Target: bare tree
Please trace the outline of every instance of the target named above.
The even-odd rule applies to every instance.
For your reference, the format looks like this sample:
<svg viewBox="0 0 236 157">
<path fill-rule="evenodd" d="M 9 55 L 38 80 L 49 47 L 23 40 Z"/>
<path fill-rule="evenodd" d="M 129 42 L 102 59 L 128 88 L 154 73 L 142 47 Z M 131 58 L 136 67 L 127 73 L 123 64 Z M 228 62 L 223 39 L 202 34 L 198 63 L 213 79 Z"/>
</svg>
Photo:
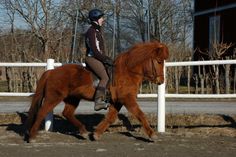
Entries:
<svg viewBox="0 0 236 157">
<path fill-rule="evenodd" d="M 60 20 L 62 20 L 60 12 L 60 10 L 56 9 L 56 2 L 52 0 L 29 0 L 25 1 L 19 0 L 5 0 L 5 5 L 12 9 L 10 10 L 15 13 L 22 18 L 27 25 L 27 26 L 30 30 L 33 36 L 38 40 L 41 45 L 42 54 L 41 59 L 50 57 L 50 53 L 52 48 L 53 42 L 57 40 L 55 36 L 51 36 L 60 25 Z"/>
<path fill-rule="evenodd" d="M 170 0 L 132 0 L 128 1 L 114 0 L 63 0 L 59 1 L 55 0 L 2 0 L 4 8 L 8 8 L 9 17 L 9 21 L 13 21 L 16 17 L 21 19 L 26 25 L 25 29 L 17 29 L 17 25 L 13 22 L 9 26 L 15 34 L 15 38 L 11 41 L 7 32 L 5 37 L 1 36 L 1 43 L 2 49 L 0 52 L 4 54 L 4 58 L 12 61 L 19 60 L 18 56 L 21 56 L 21 61 L 45 61 L 46 58 L 51 57 L 61 62 L 68 62 L 72 46 L 76 46 L 74 59 L 82 62 L 84 55 L 84 39 L 83 35 L 87 29 L 88 25 L 87 15 L 90 9 L 95 8 L 101 9 L 105 12 L 107 21 L 104 27 L 104 32 L 107 52 L 114 57 L 135 43 L 149 40 L 146 36 L 150 36 L 150 40 L 157 40 L 168 44 L 170 51 L 170 56 L 169 61 L 175 61 L 190 60 L 187 58 L 191 57 L 190 49 L 191 39 L 189 38 L 191 35 L 192 18 L 191 14 L 193 9 L 192 0 L 180 0 L 176 1 Z M 185 72 L 188 71 L 188 77 L 191 73 L 191 69 L 187 70 L 181 66 L 175 69 L 167 69 L 169 85 L 179 91 L 179 84 L 182 77 L 185 77 Z M 154 85 L 142 86 L 154 92 L 156 88 Z M 3 53 L 3 51 L 9 51 L 9 48 L 12 48 L 11 53 Z M 77 21 L 78 23 L 78 28 L 74 28 Z M 76 38 L 76 45 L 73 44 L 74 38 Z M 78 12 L 78 17 L 76 22 L 76 12 Z M 190 84 L 190 78 L 188 78 L 188 87 Z M 34 73 L 33 71 L 29 70 L 29 72 Z M 188 89 L 190 93 L 190 86 Z M 20 76 L 26 76 L 21 74 Z"/>
<path fill-rule="evenodd" d="M 215 93 L 220 94 L 221 88 L 225 88 L 225 92 L 228 93 L 229 93 L 230 85 L 230 80 L 229 76 L 230 70 L 230 65 L 228 65 L 224 66 L 225 71 L 224 84 L 220 84 L 220 80 L 223 80 L 221 79 L 220 78 L 220 72 L 219 65 L 212 65 L 212 68 L 210 68 L 210 73 L 212 80 L 211 84 L 212 88 L 212 92 Z M 206 56 L 211 60 L 219 60 L 223 59 L 225 54 L 226 54 L 229 49 L 230 48 L 231 48 L 233 44 L 232 43 L 226 44 L 228 43 L 212 43 L 210 51 L 204 52 L 200 50 L 198 50 L 200 53 Z"/>
</svg>

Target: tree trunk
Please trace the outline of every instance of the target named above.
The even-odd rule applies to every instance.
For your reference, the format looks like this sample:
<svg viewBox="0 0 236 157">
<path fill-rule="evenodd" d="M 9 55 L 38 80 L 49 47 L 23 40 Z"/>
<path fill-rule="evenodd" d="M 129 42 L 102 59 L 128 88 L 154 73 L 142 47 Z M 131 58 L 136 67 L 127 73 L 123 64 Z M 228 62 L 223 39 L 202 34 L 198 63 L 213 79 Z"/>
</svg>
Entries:
<svg viewBox="0 0 236 157">
<path fill-rule="evenodd" d="M 117 26 L 116 24 L 117 28 L 117 32 L 116 33 L 117 35 L 116 42 L 117 40 L 116 45 L 116 54 L 119 54 L 121 51 L 120 32 L 121 31 L 120 26 L 120 15 L 121 5 L 121 1 L 119 0 L 117 1 L 116 2 L 116 22 Z"/>
<path fill-rule="evenodd" d="M 204 94 L 204 90 L 205 84 L 204 85 L 205 79 L 205 66 L 201 67 L 203 68 L 202 74 L 199 74 L 201 82 L 201 94 Z"/>
<path fill-rule="evenodd" d="M 189 95 L 191 91 L 189 90 L 191 90 L 190 86 L 191 76 L 191 68 L 192 67 L 188 66 L 188 71 L 187 78 L 188 80 L 187 81 L 188 93 Z"/>
<path fill-rule="evenodd" d="M 213 66 L 212 81 L 212 93 L 215 94 L 219 94 L 220 92 L 219 77 L 219 70 L 218 65 L 213 65 L 212 68 Z"/>
<path fill-rule="evenodd" d="M 195 94 L 198 94 L 198 85 L 199 81 L 198 76 L 196 73 L 194 77 L 195 83 Z"/>
<path fill-rule="evenodd" d="M 230 92 L 230 81 L 229 77 L 230 71 L 230 64 L 226 64 L 228 65 L 225 65 L 225 82 L 226 88 L 225 86 L 226 90 L 225 88 L 226 92 L 225 90 L 226 94 L 229 94 Z"/>
<path fill-rule="evenodd" d="M 206 84 L 205 82 L 206 86 L 206 93 L 209 94 L 210 94 L 210 90 L 211 86 L 210 87 L 211 82 L 210 84 L 210 79 L 209 74 L 206 74 L 205 80 L 206 78 Z"/>
<path fill-rule="evenodd" d="M 217 69 L 216 77 L 217 75 L 216 80 L 216 84 L 217 90 L 217 94 L 220 94 L 220 89 L 219 76 L 219 67 L 218 64 L 216 69 Z"/>
<path fill-rule="evenodd" d="M 179 92 L 179 82 L 178 71 L 178 67 L 175 67 L 175 84 L 176 94 L 180 93 Z"/>
<path fill-rule="evenodd" d="M 6 67 L 5 73 L 6 71 L 6 76 L 8 87 L 8 92 L 12 92 L 13 91 L 12 82 L 12 68 L 8 67 Z"/>
</svg>

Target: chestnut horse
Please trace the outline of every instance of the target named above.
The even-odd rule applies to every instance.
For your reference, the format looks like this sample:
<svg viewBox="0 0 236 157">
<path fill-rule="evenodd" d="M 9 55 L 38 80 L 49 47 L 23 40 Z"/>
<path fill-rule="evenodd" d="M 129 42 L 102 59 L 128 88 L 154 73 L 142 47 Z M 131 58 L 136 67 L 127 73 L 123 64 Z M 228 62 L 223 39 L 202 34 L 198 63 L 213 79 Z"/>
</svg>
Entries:
<svg viewBox="0 0 236 157">
<path fill-rule="evenodd" d="M 143 127 L 146 134 L 151 138 L 156 138 L 156 135 L 138 104 L 136 98 L 138 93 L 139 87 L 143 80 L 147 80 L 161 85 L 164 81 L 163 68 L 164 60 L 168 58 L 169 53 L 167 47 L 163 44 L 156 41 L 137 44 L 125 52 L 118 55 L 114 62 L 112 83 L 108 86 L 111 94 L 111 104 L 105 117 L 98 125 L 93 135 L 94 140 L 98 140 L 104 131 L 116 120 L 118 113 L 123 106 L 139 120 Z M 30 139 L 35 137 L 42 121 L 50 111 L 52 111 L 54 107 L 62 101 L 66 102 L 62 115 L 69 121 L 78 128 L 81 136 L 87 139 L 88 135 L 88 132 L 83 124 L 74 116 L 74 112 L 79 104 L 80 100 L 83 99 L 91 101 L 94 101 L 94 95 L 96 88 L 93 84 L 93 80 L 92 73 L 84 67 L 77 64 L 67 64 L 60 67 L 44 72 L 37 85 L 36 91 L 33 97 L 31 106 L 29 110 L 29 115 L 26 124 L 27 129 L 25 138 L 28 142 Z"/>
</svg>

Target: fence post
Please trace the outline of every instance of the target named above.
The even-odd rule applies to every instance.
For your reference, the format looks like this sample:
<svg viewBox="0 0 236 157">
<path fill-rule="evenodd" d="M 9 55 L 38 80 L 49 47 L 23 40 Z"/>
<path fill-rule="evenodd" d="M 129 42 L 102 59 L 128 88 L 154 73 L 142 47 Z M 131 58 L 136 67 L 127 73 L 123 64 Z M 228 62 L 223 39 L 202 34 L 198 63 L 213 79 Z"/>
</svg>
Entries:
<svg viewBox="0 0 236 157">
<path fill-rule="evenodd" d="M 48 131 L 52 131 L 53 129 L 53 112 L 51 112 L 46 116 L 45 121 L 45 130 Z M 54 59 L 47 59 L 47 67 L 46 68 L 47 70 L 54 69 Z"/>
<path fill-rule="evenodd" d="M 164 83 L 160 85 L 158 85 L 158 109 L 157 107 L 158 111 L 158 125 L 157 123 L 158 129 L 157 127 L 158 132 L 165 132 L 165 86 L 166 74 L 165 76 L 166 71 L 165 62 L 164 64 L 163 70 L 164 72 Z"/>
</svg>

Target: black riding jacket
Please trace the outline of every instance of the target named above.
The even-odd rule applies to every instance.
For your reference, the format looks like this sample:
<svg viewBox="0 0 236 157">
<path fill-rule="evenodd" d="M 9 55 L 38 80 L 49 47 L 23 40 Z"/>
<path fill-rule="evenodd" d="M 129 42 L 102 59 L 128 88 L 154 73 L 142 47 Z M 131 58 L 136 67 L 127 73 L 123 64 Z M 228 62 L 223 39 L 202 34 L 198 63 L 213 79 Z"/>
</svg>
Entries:
<svg viewBox="0 0 236 157">
<path fill-rule="evenodd" d="M 101 30 L 100 31 L 100 26 L 93 22 L 89 29 L 88 30 L 85 35 L 86 51 L 86 56 L 94 57 L 95 58 L 102 62 L 104 62 L 107 57 L 105 54 L 104 42 Z"/>
</svg>

